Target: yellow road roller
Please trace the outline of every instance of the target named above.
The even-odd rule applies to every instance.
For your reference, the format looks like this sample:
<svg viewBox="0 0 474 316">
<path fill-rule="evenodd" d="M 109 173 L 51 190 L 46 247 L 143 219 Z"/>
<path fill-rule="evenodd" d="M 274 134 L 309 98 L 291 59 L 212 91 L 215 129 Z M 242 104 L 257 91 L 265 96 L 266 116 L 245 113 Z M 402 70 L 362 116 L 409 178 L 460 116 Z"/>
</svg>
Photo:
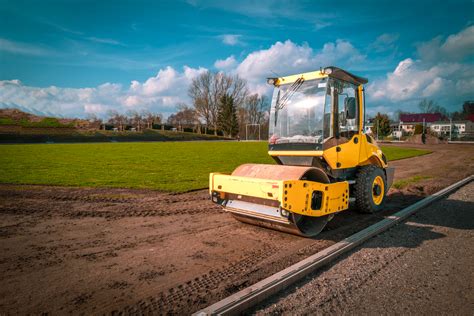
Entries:
<svg viewBox="0 0 474 316">
<path fill-rule="evenodd" d="M 221 205 L 236 218 L 240 221 L 307 237 L 312 237 L 319 234 L 336 213 L 346 210 L 352 205 L 362 212 L 371 213 L 382 210 L 386 194 L 393 181 L 394 169 L 389 167 L 385 156 L 373 138 L 364 132 L 364 119 L 365 105 L 364 86 L 368 80 L 336 67 L 331 66 L 316 71 L 276 78 L 268 78 L 267 82 L 274 86 L 270 115 L 269 130 L 269 154 L 277 164 L 245 164 L 238 167 L 231 174 L 211 173 L 209 188 L 212 201 Z"/>
</svg>

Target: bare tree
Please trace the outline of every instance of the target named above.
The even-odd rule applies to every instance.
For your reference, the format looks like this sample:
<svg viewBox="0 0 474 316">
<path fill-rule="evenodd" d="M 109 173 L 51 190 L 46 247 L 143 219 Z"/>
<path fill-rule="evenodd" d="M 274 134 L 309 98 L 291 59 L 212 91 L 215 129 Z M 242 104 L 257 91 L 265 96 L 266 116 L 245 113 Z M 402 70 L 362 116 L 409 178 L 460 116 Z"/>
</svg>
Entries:
<svg viewBox="0 0 474 316">
<path fill-rule="evenodd" d="M 127 121 L 127 117 L 118 113 L 116 110 L 111 110 L 107 112 L 107 113 L 109 117 L 108 123 L 112 125 L 118 129 L 119 131 L 123 131 L 124 129 L 124 127 Z"/>
<path fill-rule="evenodd" d="M 188 91 L 188 95 L 190 96 L 193 101 L 193 105 L 199 117 L 204 121 L 206 130 L 208 126 L 212 123 L 211 118 L 211 83 L 213 79 L 213 74 L 209 71 L 204 73 L 193 79 Z"/>
<path fill-rule="evenodd" d="M 253 94 L 246 98 L 245 107 L 247 114 L 247 122 L 245 123 L 252 124 L 262 124 L 265 118 L 265 113 L 268 107 L 269 103 L 267 97 L 263 96 L 259 96 L 258 94 Z"/>
<path fill-rule="evenodd" d="M 149 111 L 143 111 L 141 114 L 143 121 L 146 126 L 146 128 L 153 128 L 153 124 L 157 124 L 161 123 L 161 114 L 157 114 L 157 115 L 154 114 Z"/>
<path fill-rule="evenodd" d="M 145 128 L 152 129 L 154 124 L 160 124 L 162 121 L 162 115 L 160 114 L 154 114 L 148 111 L 143 111 L 145 112 L 142 112 L 143 121 L 145 122 L 146 126 L 147 127 Z"/>
<path fill-rule="evenodd" d="M 264 138 L 266 131 L 268 127 L 267 122 L 269 116 L 268 112 L 269 106 L 269 100 L 267 97 L 256 94 L 248 95 L 244 103 L 237 111 L 238 120 L 240 129 L 239 134 L 243 139 L 246 135 L 246 129 L 248 124 L 260 125 L 259 129 Z"/>
<path fill-rule="evenodd" d="M 115 110 L 108 110 L 107 113 L 108 118 L 107 123 L 115 127 L 117 127 L 118 122 L 117 120 L 118 112 Z"/>
<path fill-rule="evenodd" d="M 208 71 L 193 79 L 188 92 L 189 95 L 193 101 L 193 105 L 197 114 L 205 122 L 206 128 L 211 125 L 214 129 L 214 133 L 217 135 L 218 120 L 220 108 L 219 103 L 222 96 L 225 95 L 231 96 L 237 109 L 242 105 L 248 93 L 246 81 L 237 75 L 233 76 L 227 75 L 222 72 L 212 72 Z"/>
<path fill-rule="evenodd" d="M 142 115 L 140 113 L 136 112 L 132 119 L 132 125 L 133 123 L 136 127 L 137 131 L 141 131 L 142 130 L 143 120 L 144 122 Z"/>
<path fill-rule="evenodd" d="M 199 123 L 198 117 L 196 111 L 185 104 L 181 104 L 177 106 L 179 110 L 177 113 L 173 114 L 168 117 L 167 123 L 174 126 L 178 128 L 178 130 L 182 130 L 185 128 L 195 128 Z"/>
<path fill-rule="evenodd" d="M 234 104 L 235 104 L 237 108 L 242 106 L 248 94 L 247 82 L 243 79 L 241 78 L 237 75 L 230 77 L 231 81 L 229 86 L 227 90 L 223 92 L 225 93 L 223 94 L 228 94 L 234 100 Z"/>
<path fill-rule="evenodd" d="M 135 120 L 134 119 L 136 115 L 138 115 L 137 111 L 133 110 L 128 110 L 125 114 L 126 119 L 125 126 L 130 125 L 133 127 L 135 126 L 135 129 L 138 130 L 138 129 L 135 124 Z"/>
<path fill-rule="evenodd" d="M 98 118 L 96 114 L 92 113 L 88 113 L 86 118 L 89 123 L 89 128 L 97 129 L 101 129 L 102 125 L 103 126 L 105 130 L 105 125 L 103 125 L 103 122 L 102 119 Z"/>
<path fill-rule="evenodd" d="M 440 113 L 444 116 L 448 116 L 447 110 L 442 106 L 441 106 L 434 101 L 432 100 L 423 99 L 423 100 L 419 102 L 418 106 L 420 110 L 424 113 Z"/>
<path fill-rule="evenodd" d="M 119 129 L 120 131 L 124 131 L 126 126 L 127 125 L 129 121 L 127 117 L 128 116 L 126 116 L 122 114 L 118 114 L 117 118 L 116 119 L 118 123 Z"/>
<path fill-rule="evenodd" d="M 142 115 L 144 123 L 146 127 L 144 127 L 148 129 L 152 128 L 153 121 L 152 117 L 153 119 L 152 113 L 148 111 L 142 111 L 141 115 Z"/>
</svg>

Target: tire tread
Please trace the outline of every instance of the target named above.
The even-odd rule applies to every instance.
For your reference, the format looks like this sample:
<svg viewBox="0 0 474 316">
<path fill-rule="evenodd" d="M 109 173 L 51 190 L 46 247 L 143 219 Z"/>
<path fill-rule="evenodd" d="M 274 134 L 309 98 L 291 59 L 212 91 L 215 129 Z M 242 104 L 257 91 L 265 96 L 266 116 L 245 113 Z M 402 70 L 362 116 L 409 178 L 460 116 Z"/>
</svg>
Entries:
<svg viewBox="0 0 474 316">
<path fill-rule="evenodd" d="M 356 181 L 354 185 L 354 196 L 356 200 L 356 206 L 358 211 L 362 213 L 373 213 L 377 211 L 382 207 L 385 200 L 385 195 L 381 204 L 377 207 L 372 201 L 372 196 L 369 189 L 367 190 L 368 187 L 372 188 L 372 175 L 382 169 L 380 167 L 373 165 L 369 165 L 361 168 L 360 169 L 356 176 Z M 385 184 L 385 191 L 386 191 L 386 180 L 384 174 L 382 170 L 382 177 Z M 384 196 L 386 192 L 383 191 Z"/>
</svg>

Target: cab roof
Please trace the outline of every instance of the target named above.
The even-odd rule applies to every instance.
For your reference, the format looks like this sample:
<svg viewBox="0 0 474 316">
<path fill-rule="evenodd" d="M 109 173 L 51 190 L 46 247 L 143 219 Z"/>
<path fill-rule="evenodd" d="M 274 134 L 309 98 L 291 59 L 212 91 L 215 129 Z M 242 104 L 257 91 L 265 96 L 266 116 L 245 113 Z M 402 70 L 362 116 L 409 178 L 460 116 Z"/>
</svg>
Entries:
<svg viewBox="0 0 474 316">
<path fill-rule="evenodd" d="M 351 83 L 357 85 L 365 84 L 368 83 L 368 79 L 355 75 L 349 72 L 334 66 L 330 66 L 325 68 L 321 68 L 321 70 L 304 73 L 293 75 L 277 78 L 268 78 L 274 80 L 274 85 L 279 85 L 292 83 L 301 78 L 305 80 L 311 80 L 325 78 L 333 78 Z"/>
<path fill-rule="evenodd" d="M 327 76 L 334 78 L 352 83 L 358 85 L 363 84 L 367 84 L 369 79 L 358 76 L 357 76 L 349 72 L 334 66 L 329 66 L 324 69 L 325 72 L 328 72 L 328 69 L 331 69 L 331 73 Z"/>
</svg>

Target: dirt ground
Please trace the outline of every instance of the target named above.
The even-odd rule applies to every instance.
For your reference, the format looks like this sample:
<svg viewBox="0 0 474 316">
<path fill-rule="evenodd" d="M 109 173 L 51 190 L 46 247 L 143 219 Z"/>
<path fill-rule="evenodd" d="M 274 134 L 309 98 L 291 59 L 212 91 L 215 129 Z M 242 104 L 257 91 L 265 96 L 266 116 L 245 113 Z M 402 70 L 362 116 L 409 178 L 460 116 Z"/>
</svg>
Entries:
<svg viewBox="0 0 474 316">
<path fill-rule="evenodd" d="M 385 211 L 374 215 L 360 214 L 350 210 L 337 215 L 316 239 L 307 239 L 240 223 L 209 201 L 206 190 L 180 194 L 170 194 L 147 190 L 70 188 L 39 186 L 0 185 L 0 269 L 2 284 L 0 288 L 0 313 L 96 313 L 137 313 L 184 314 L 193 312 L 272 274 L 332 244 L 429 194 L 458 180 L 474 173 L 474 145 L 449 145 L 417 146 L 432 150 L 432 154 L 390 163 L 397 168 L 395 180 L 408 178 L 418 175 L 430 177 L 400 190 L 391 189 Z"/>
<path fill-rule="evenodd" d="M 253 312 L 259 315 L 387 315 L 472 315 L 474 308 L 474 242 L 474 183 L 472 182 L 446 198 L 419 211 L 404 223 L 396 226 L 371 240 L 321 271 L 317 272 L 263 304 Z"/>
</svg>

